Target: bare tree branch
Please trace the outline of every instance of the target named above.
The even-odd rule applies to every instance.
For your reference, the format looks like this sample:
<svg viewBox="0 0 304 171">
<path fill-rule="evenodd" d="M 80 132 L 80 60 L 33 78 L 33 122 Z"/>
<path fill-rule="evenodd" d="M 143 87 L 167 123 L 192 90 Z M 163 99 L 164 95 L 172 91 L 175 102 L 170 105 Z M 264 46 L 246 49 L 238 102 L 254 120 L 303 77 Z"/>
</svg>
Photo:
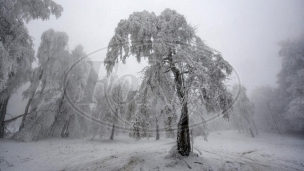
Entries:
<svg viewBox="0 0 304 171">
<path fill-rule="evenodd" d="M 18 116 L 12 118 L 8 120 L 5 120 L 4 123 L 7 124 L 23 116 L 27 114 L 30 114 L 28 113 L 24 113 L 26 114 L 22 114 Z"/>
</svg>

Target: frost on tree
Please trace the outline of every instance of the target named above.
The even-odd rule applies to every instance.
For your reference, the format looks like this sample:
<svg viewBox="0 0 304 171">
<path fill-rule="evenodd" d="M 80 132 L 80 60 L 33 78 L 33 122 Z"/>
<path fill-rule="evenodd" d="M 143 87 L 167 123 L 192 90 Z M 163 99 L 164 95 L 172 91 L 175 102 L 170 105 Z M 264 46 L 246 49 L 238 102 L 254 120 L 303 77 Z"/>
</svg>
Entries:
<svg viewBox="0 0 304 171">
<path fill-rule="evenodd" d="M 139 89 L 139 92 L 137 96 L 135 96 L 136 107 L 134 115 L 132 117 L 130 127 L 130 131 L 129 136 L 137 140 L 141 139 L 141 138 L 145 137 L 149 138 L 151 135 L 152 116 L 152 112 L 151 103 L 149 98 L 150 92 L 148 89 L 148 87 L 144 84 L 146 80 L 143 80 L 143 81 Z"/>
<path fill-rule="evenodd" d="M 114 139 L 114 135 L 118 134 L 122 130 L 127 129 L 127 123 L 126 119 L 130 120 L 131 115 L 130 110 L 135 110 L 130 108 L 129 108 L 128 104 L 130 96 L 130 91 L 128 91 L 130 87 L 128 83 L 123 80 L 118 79 L 117 75 L 113 74 L 110 77 L 102 79 L 100 82 L 102 84 L 96 84 L 94 91 L 93 97 L 96 102 L 96 107 L 94 107 L 92 115 L 94 116 L 92 117 L 101 121 L 101 123 L 92 123 L 92 127 L 93 135 L 92 139 L 94 139 L 97 133 L 99 133 L 101 139 L 105 135 L 109 135 L 109 137 L 112 141 Z"/>
<path fill-rule="evenodd" d="M 10 96 L 19 88 L 28 81 L 32 71 L 31 65 L 34 60 L 34 53 L 32 40 L 25 25 L 28 21 L 35 19 L 40 19 L 45 20 L 49 19 L 50 15 L 54 15 L 58 18 L 63 10 L 62 7 L 51 0 L 47 1 L 37 0 L 18 1 L 6 0 L 0 0 L 0 48 L 0 56 L 1 54 L 0 63 L 0 137 L 4 137 L 4 119 L 5 117 L 7 104 Z"/>
<path fill-rule="evenodd" d="M 176 118 L 175 107 L 175 101 L 176 97 L 174 93 L 174 87 L 168 82 L 170 79 L 170 74 L 162 74 L 159 65 L 154 65 L 146 67 L 142 71 L 143 79 L 139 88 L 137 96 L 135 98 L 136 106 L 137 106 L 131 121 L 130 132 L 130 136 L 138 140 L 139 139 L 145 137 L 150 138 L 154 129 L 156 132 L 156 139 L 159 139 L 159 127 L 161 124 L 165 128 L 166 136 L 173 139 L 174 135 L 173 125 L 175 125 Z M 157 102 L 161 100 L 161 104 Z M 153 70 L 155 72 L 150 72 Z M 162 87 L 162 89 L 159 88 Z M 163 111 L 166 110 L 166 112 Z"/>
<path fill-rule="evenodd" d="M 116 128 L 120 127 L 118 128 L 124 127 L 125 122 L 123 118 L 124 118 L 126 105 L 125 104 L 126 99 L 128 95 L 128 90 L 127 86 L 129 86 L 122 80 L 118 80 L 118 77 L 115 75 L 111 75 L 113 76 L 106 80 L 108 80 L 106 84 L 107 86 L 105 87 L 107 91 L 105 94 L 106 103 L 107 107 L 110 111 L 104 114 L 104 120 L 108 123 L 110 132 L 110 139 L 113 140 L 114 138 L 115 132 L 116 134 L 120 131 Z"/>
<path fill-rule="evenodd" d="M 124 131 L 128 130 L 130 125 L 129 125 L 131 122 L 132 117 L 134 116 L 136 111 L 137 105 L 135 99 L 135 97 L 137 93 L 137 91 L 131 90 L 129 93 L 127 98 L 129 99 L 128 103 L 126 104 L 125 115 L 124 119 L 125 119 L 124 127 Z"/>
<path fill-rule="evenodd" d="M 284 118 L 288 121 L 289 125 L 289 129 L 293 131 L 299 131 L 303 132 L 304 130 L 304 99 L 304 50 L 303 52 L 304 46 L 304 34 L 301 37 L 295 40 L 284 41 L 280 43 L 281 49 L 279 53 L 282 59 L 282 68 L 278 76 L 279 89 L 278 91 L 281 96 L 280 99 L 284 102 L 283 106 L 287 112 L 284 114 Z"/>
<path fill-rule="evenodd" d="M 107 116 L 110 111 L 107 105 L 107 103 L 105 97 L 105 93 L 104 86 L 96 84 L 93 96 L 93 98 L 96 103 L 96 104 L 92 111 L 92 117 L 101 121 L 105 122 L 106 120 L 105 116 Z M 92 123 L 91 127 L 93 134 L 91 140 L 94 140 L 97 133 L 98 135 L 99 133 L 100 137 L 101 140 L 104 135 L 105 137 L 106 130 L 105 126 L 100 124 L 101 123 L 94 123 L 96 122 Z M 101 81 L 105 83 L 105 79 Z"/>
<path fill-rule="evenodd" d="M 89 65 L 86 61 L 82 61 L 68 73 L 69 70 L 72 65 L 82 57 L 85 56 L 82 46 L 77 46 L 71 53 L 66 50 L 68 42 L 68 36 L 62 32 L 56 32 L 51 29 L 43 33 L 42 37 L 42 41 L 38 50 L 37 57 L 39 59 L 38 63 L 37 74 L 34 74 L 29 89 L 23 94 L 29 96 L 32 100 L 30 107 L 29 115 L 24 120 L 24 126 L 19 132 L 15 134 L 13 138 L 20 141 L 29 141 L 36 140 L 47 137 L 78 137 L 85 136 L 88 131 L 87 125 L 87 120 L 75 115 L 75 111 L 70 106 L 66 99 L 67 93 L 75 103 L 81 99 L 83 99 L 86 85 L 91 76 Z M 88 107 L 82 106 L 83 110 L 88 112 L 89 111 Z M 64 79 L 67 74 L 67 80 Z"/>
<path fill-rule="evenodd" d="M 205 119 L 206 115 L 209 114 L 209 113 L 204 105 L 199 103 L 196 100 L 189 103 L 189 108 L 191 109 L 189 113 L 190 117 L 190 121 L 191 125 L 190 131 L 192 143 L 193 143 L 193 138 L 200 136 L 204 137 L 204 141 L 208 141 L 208 136 L 209 130 L 207 126 L 207 123 Z"/>
<path fill-rule="evenodd" d="M 254 92 L 253 98 L 255 103 L 256 109 L 264 122 L 264 129 L 270 128 L 272 129 L 276 129 L 279 134 L 281 131 L 304 132 L 304 117 L 303 113 L 304 109 L 304 67 L 304 37 L 303 35 L 297 39 L 293 40 L 288 40 L 280 42 L 279 44 L 281 48 L 279 54 L 282 60 L 282 66 L 280 71 L 278 74 L 278 80 L 277 82 L 279 86 L 277 88 L 265 87 L 261 87 L 257 88 Z"/>
<path fill-rule="evenodd" d="M 282 128 L 284 124 L 282 121 L 283 121 L 282 111 L 284 111 L 284 102 L 279 98 L 281 93 L 278 90 L 268 86 L 263 86 L 255 88 L 250 99 L 251 99 L 254 104 L 255 115 L 255 119 L 259 125 L 259 129 L 270 131 L 274 130 L 279 133 Z"/>
<path fill-rule="evenodd" d="M 233 88 L 232 92 L 233 94 L 236 98 L 236 100 L 232 108 L 232 112 L 231 110 L 232 116 L 232 121 L 240 132 L 245 130 L 250 132 L 251 136 L 254 137 L 253 129 L 255 128 L 256 131 L 254 120 L 254 106 L 252 102 L 249 99 L 246 94 L 246 89 L 244 86 L 240 85 L 234 85 Z"/>
<path fill-rule="evenodd" d="M 190 100 L 197 99 L 201 101 L 211 110 L 221 111 L 226 110 L 229 105 L 231 98 L 223 83 L 232 70 L 231 66 L 222 57 L 220 53 L 205 45 L 201 39 L 195 33 L 195 29 L 188 24 L 184 16 L 179 14 L 175 10 L 166 9 L 158 16 L 152 13 L 146 11 L 140 12 L 135 12 L 126 19 L 119 22 L 114 35 L 109 43 L 105 65 L 108 73 L 111 73 L 116 62 L 120 59 L 125 63 L 128 56 L 135 56 L 140 63 L 142 57 L 147 58 L 149 65 L 149 70 L 144 77 L 149 77 L 147 84 L 152 89 L 165 89 L 171 87 L 176 94 L 181 107 L 181 115 L 178 122 L 177 141 L 177 149 L 181 155 L 188 156 L 190 152 L 189 121 L 188 110 L 188 103 Z M 190 95 L 192 99 L 189 99 Z"/>
<path fill-rule="evenodd" d="M 175 111 L 173 108 L 173 110 L 171 109 L 166 105 L 162 111 L 161 110 L 161 114 L 165 116 L 164 123 L 165 130 L 166 136 L 166 138 L 175 138 L 174 130 L 173 126 L 175 125 L 175 122 L 177 118 L 176 117 Z"/>
</svg>

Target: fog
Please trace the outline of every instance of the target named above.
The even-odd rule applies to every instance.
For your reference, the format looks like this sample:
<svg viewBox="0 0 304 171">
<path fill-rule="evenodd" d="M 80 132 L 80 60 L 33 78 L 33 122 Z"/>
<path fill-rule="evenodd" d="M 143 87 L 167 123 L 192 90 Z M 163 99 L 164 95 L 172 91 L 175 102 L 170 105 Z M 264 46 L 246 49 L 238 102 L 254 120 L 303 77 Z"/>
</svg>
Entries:
<svg viewBox="0 0 304 171">
<path fill-rule="evenodd" d="M 78 44 L 83 45 L 87 53 L 106 47 L 114 33 L 114 30 L 121 19 L 127 19 L 131 13 L 145 11 L 153 12 L 157 15 L 166 8 L 173 9 L 187 18 L 187 21 L 197 28 L 197 33 L 206 43 L 206 44 L 222 53 L 223 57 L 233 66 L 240 76 L 241 82 L 250 90 L 254 87 L 261 85 L 269 85 L 274 86 L 277 78 L 276 77 L 281 65 L 280 59 L 278 55 L 279 47 L 277 43 L 285 39 L 298 37 L 304 33 L 304 22 L 302 22 L 304 15 L 304 2 L 283 0 L 253 1 L 234 0 L 232 1 L 192 1 L 191 3 L 184 1 L 127 1 L 92 1 L 88 3 L 87 1 L 57 1 L 63 6 L 64 11 L 61 17 L 57 20 L 53 17 L 48 21 L 30 21 L 28 25 L 29 33 L 33 36 L 36 50 L 40 43 L 40 36 L 47 29 L 52 28 L 57 31 L 63 31 L 67 33 L 69 37 L 69 45 L 71 50 Z M 141 65 L 128 63 L 126 66 L 120 66 L 122 70 L 132 73 L 138 72 L 145 63 Z M 98 54 L 99 60 L 106 56 Z"/>
<path fill-rule="evenodd" d="M 25 28 L 15 21 L 23 22 L 23 17 L 11 15 L 10 4 L 17 14 L 30 6 L 38 7 L 42 15 L 52 1 L 1 2 L 5 8 L 0 8 L 1 27 L 6 26 L 0 33 L 0 50 L 4 63 L 0 67 L 5 73 L 0 75 L 1 132 L 0 143 L 0 170 L 170 170 L 303 170 L 304 96 L 304 0 L 228 0 L 196 0 L 192 1 L 170 0 L 143 1 L 139 0 L 124 1 L 76 0 L 54 1 L 63 7 L 63 12 L 57 20 L 53 14 L 48 20 L 32 20 L 27 23 Z M 34 44 L 33 48 L 37 55 L 39 46 L 44 46 L 33 63 L 21 60 L 11 47 L 32 51 L 31 47 L 24 46 L 31 41 L 23 41 L 24 32 L 19 34 L 16 24 L 23 30 L 27 28 Z M 121 38 L 126 32 L 135 41 L 145 42 L 140 46 L 128 44 L 121 46 Z M 147 16 L 162 25 L 144 31 L 134 37 L 134 32 L 128 30 L 147 28 L 151 23 Z M 135 12 L 154 12 L 157 17 L 142 13 L 133 18 L 139 17 L 118 26 L 119 22 Z M 124 49 L 132 48 L 130 55 L 124 65 L 119 59 L 119 48 Z M 127 83 L 118 79 L 128 75 L 134 76 L 132 91 Z M 13 95 L 9 94 L 6 85 L 21 86 Z M 162 41 L 166 42 L 160 46 L 146 46 L 147 41 L 157 44 Z M 107 66 L 114 74 L 109 76 L 103 61 L 108 60 Z M 134 54 L 148 55 L 137 62 Z M 192 26 L 204 43 L 194 37 Z M 157 33 L 157 38 L 153 37 L 146 40 L 146 35 Z M 21 39 L 14 39 L 10 40 L 10 35 L 20 35 Z M 29 99 L 24 99 L 22 94 L 26 89 Z M 174 10 L 185 17 L 186 23 L 183 18 L 167 8 Z M 23 59 L 27 59 L 31 56 L 22 52 Z M 81 59 L 85 53 L 90 61 Z M 166 41 L 176 43 L 173 48 Z M 224 59 L 219 58 L 216 51 L 220 52 Z M 148 65 L 148 60 L 158 60 Z M 115 35 L 115 28 L 122 29 Z M 25 78 L 30 74 L 31 83 Z M 5 65 L 21 71 L 14 71 Z M 111 38 L 113 45 L 108 48 Z M 8 9 L 8 15 L 3 14 Z M 84 51 L 77 45 L 82 45 Z M 30 69 L 40 67 L 34 71 Z"/>
<path fill-rule="evenodd" d="M 173 9 L 187 18 L 187 21 L 197 28 L 197 35 L 204 39 L 206 44 L 222 53 L 223 57 L 232 65 L 239 76 L 241 82 L 247 89 L 249 95 L 253 88 L 258 86 L 265 85 L 276 86 L 276 76 L 280 69 L 281 65 L 281 60 L 278 54 L 279 49 L 278 42 L 291 38 L 292 39 L 298 37 L 304 33 L 304 2 L 300 0 L 271 0 L 245 1 L 241 0 L 223 1 L 216 0 L 212 1 L 191 1 L 191 3 L 184 1 L 116 1 L 72 1 L 74 0 L 60 1 L 56 0 L 56 2 L 62 5 L 64 9 L 61 17 L 57 19 L 53 16 L 47 21 L 36 20 L 30 21 L 27 25 L 30 34 L 34 40 L 34 49 L 37 51 L 42 33 L 48 29 L 52 28 L 56 31 L 63 31 L 67 33 L 69 37 L 69 48 L 72 49 L 79 44 L 83 45 L 87 54 L 98 49 L 107 47 L 110 40 L 113 35 L 118 22 L 122 19 L 127 19 L 129 15 L 135 12 L 145 11 L 154 12 L 157 16 L 162 11 L 167 8 Z M 131 74 L 138 76 L 137 72 L 147 65 L 144 60 L 139 64 L 131 58 L 126 65 L 120 65 L 118 74 Z M 24 109 L 24 103 L 20 104 L 20 94 L 11 98 L 8 113 L 22 113 Z M 91 56 L 94 60 L 104 60 L 106 50 Z M 98 76 L 103 77 L 106 72 L 102 67 Z"/>
</svg>

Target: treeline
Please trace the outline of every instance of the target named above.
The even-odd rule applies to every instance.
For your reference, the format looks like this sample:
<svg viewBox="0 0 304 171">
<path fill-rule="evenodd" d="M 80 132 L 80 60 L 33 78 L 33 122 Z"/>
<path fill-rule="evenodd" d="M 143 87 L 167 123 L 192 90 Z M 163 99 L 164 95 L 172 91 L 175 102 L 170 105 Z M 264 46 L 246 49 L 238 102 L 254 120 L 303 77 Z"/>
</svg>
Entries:
<svg viewBox="0 0 304 171">
<path fill-rule="evenodd" d="M 277 76 L 278 87 L 274 88 L 269 86 L 263 86 L 259 87 L 254 90 L 251 98 L 255 105 L 256 115 L 256 119 L 260 123 L 260 127 L 265 130 L 274 131 L 279 133 L 288 132 L 293 132 L 304 133 L 304 36 L 294 40 L 289 40 L 283 41 L 279 44 L 281 48 L 279 52 L 280 57 L 282 61 L 282 66 L 280 71 Z"/>
</svg>

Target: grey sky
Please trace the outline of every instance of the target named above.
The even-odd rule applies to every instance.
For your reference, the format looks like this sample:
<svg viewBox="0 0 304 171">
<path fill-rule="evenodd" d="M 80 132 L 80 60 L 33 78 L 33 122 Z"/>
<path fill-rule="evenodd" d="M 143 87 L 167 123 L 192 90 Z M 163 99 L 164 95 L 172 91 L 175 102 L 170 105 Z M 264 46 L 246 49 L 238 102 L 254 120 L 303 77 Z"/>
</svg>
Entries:
<svg viewBox="0 0 304 171">
<path fill-rule="evenodd" d="M 250 92 L 254 87 L 262 85 L 268 85 L 275 86 L 276 78 L 276 74 L 280 71 L 281 62 L 278 56 L 279 47 L 277 43 L 288 38 L 295 38 L 304 33 L 304 1 L 298 0 L 256 0 L 252 1 L 242 0 L 213 0 L 205 1 L 201 0 L 193 1 L 145 1 L 139 0 L 129 1 L 117 0 L 113 1 L 85 0 L 69 0 L 63 1 L 55 0 L 57 3 L 62 5 L 64 9 L 62 16 L 57 20 L 53 17 L 47 21 L 30 21 L 27 25 L 31 36 L 33 36 L 36 51 L 40 43 L 40 37 L 43 32 L 52 27 L 55 31 L 63 31 L 67 33 L 69 37 L 69 46 L 71 51 L 77 44 L 82 44 L 88 53 L 107 46 L 117 24 L 122 19 L 126 19 L 131 13 L 146 10 L 154 13 L 158 15 L 166 8 L 173 9 L 187 18 L 188 22 L 197 27 L 197 34 L 211 47 L 221 52 L 223 56 L 235 69 L 239 75 L 242 83 Z M 127 65 L 119 67 L 119 74 L 123 74 L 127 73 L 134 74 L 139 71 L 145 66 L 145 62 L 138 64 L 134 60 L 127 60 Z M 105 56 L 105 50 L 94 55 L 94 59 L 103 60 Z M 23 109 L 9 109 L 9 112 L 16 113 L 22 113 L 25 107 L 19 106 Z M 18 99 L 15 97 L 11 99 L 12 103 L 18 104 Z M 102 70 L 99 75 L 104 75 L 106 71 Z"/>
</svg>

